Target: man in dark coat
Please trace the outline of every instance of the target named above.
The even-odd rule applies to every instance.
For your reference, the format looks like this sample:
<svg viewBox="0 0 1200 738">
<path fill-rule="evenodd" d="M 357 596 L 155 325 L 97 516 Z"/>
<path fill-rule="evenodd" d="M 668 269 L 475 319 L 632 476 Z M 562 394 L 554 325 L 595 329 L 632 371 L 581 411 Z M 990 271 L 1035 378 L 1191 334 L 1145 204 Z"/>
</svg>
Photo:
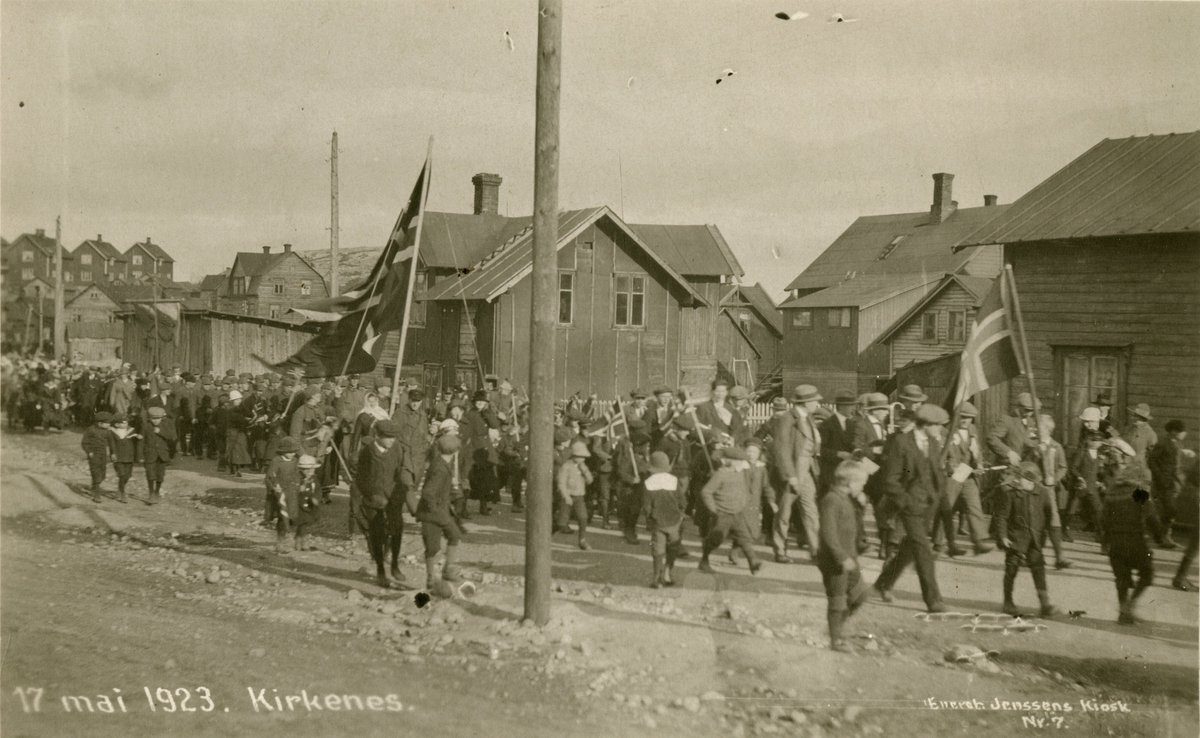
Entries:
<svg viewBox="0 0 1200 738">
<path fill-rule="evenodd" d="M 850 458 L 854 449 L 854 422 L 852 418 L 857 399 L 855 395 L 847 391 L 839 391 L 835 398 L 835 409 L 832 415 L 820 424 L 821 448 L 820 456 L 821 482 L 817 493 L 822 496 L 833 478 L 833 472 L 842 461 Z"/>
<path fill-rule="evenodd" d="M 818 543 L 819 521 L 816 497 L 817 484 L 819 480 L 820 435 L 812 415 L 816 410 L 822 397 L 814 385 L 797 385 L 793 393 L 791 410 L 773 415 L 769 432 L 772 439 L 768 469 L 768 479 L 775 493 L 773 544 L 775 561 L 779 563 L 791 563 L 787 547 L 793 504 L 799 500 L 803 513 L 803 527 L 812 555 L 816 553 Z"/>
<path fill-rule="evenodd" d="M 157 504 L 161 499 L 161 487 L 165 477 L 165 467 L 172 458 L 172 449 L 176 441 L 173 424 L 166 421 L 167 413 L 161 406 L 152 406 L 146 409 L 146 425 L 142 428 L 140 446 L 138 455 L 144 464 L 149 492 L 148 504 Z"/>
<path fill-rule="evenodd" d="M 493 436 L 498 440 L 499 420 L 491 410 L 487 392 L 479 389 L 474 394 L 472 400 L 473 407 L 464 415 L 460 430 L 460 436 L 463 443 L 462 452 L 466 458 L 468 482 L 472 495 L 480 504 L 480 515 L 490 515 L 489 504 L 498 501 L 498 486 L 497 469 L 499 458 Z"/>
<path fill-rule="evenodd" d="M 885 503 L 895 511 L 905 534 L 896 557 L 887 562 L 874 586 L 886 603 L 892 601 L 891 589 L 908 564 L 915 563 L 924 601 L 929 613 L 946 612 L 938 586 L 929 532 L 944 493 L 945 477 L 940 465 L 942 434 L 949 417 L 945 410 L 934 405 L 923 405 L 916 410 L 915 427 L 911 432 L 896 434 L 887 447 L 884 467 Z"/>
<path fill-rule="evenodd" d="M 1016 404 L 1011 414 L 995 421 L 989 431 L 987 441 L 988 448 L 994 455 L 998 463 L 1006 463 L 1010 466 L 1017 466 L 1031 449 L 1035 449 L 1038 443 L 1038 431 L 1035 420 L 1033 399 L 1031 393 L 1023 392 L 1018 395 Z"/>
<path fill-rule="evenodd" d="M 383 420 L 375 423 L 373 440 L 363 445 L 358 457 L 351 506 L 360 527 L 366 535 L 371 555 L 376 565 L 378 585 L 387 589 L 393 586 L 386 569 L 385 551 L 390 537 L 394 537 L 398 554 L 400 536 L 403 529 L 402 510 L 405 503 L 404 449 L 397 441 L 398 429 L 392 420 Z M 393 576 L 400 580 L 398 567 L 393 567 Z"/>
<path fill-rule="evenodd" d="M 883 502 L 885 490 L 883 468 L 885 447 L 887 443 L 888 433 L 886 421 L 891 410 L 890 398 L 881 393 L 869 393 L 864 399 L 863 415 L 855 422 L 852 444 L 855 457 L 870 461 L 875 470 L 870 473 L 863 492 L 872 506 L 880 542 L 879 558 L 886 561 L 898 551 L 900 536 Z"/>
</svg>

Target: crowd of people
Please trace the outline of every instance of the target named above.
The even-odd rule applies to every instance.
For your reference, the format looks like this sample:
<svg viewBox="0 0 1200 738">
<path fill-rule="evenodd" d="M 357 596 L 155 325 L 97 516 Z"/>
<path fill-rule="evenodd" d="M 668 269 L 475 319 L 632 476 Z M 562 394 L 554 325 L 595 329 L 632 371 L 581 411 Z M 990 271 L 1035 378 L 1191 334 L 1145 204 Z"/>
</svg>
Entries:
<svg viewBox="0 0 1200 738">
<path fill-rule="evenodd" d="M 1172 586 L 1194 591 L 1187 574 L 1197 552 L 1197 456 L 1182 445 L 1187 431 L 1177 419 L 1166 423 L 1161 438 L 1151 427 L 1151 408 L 1139 403 L 1121 428 L 1105 394 L 1081 412 L 1078 438 L 1055 440 L 1055 424 L 1028 393 L 1019 394 L 1011 413 L 982 431 L 975 426 L 979 413 L 969 401 L 948 413 L 912 384 L 900 389 L 895 403 L 887 395 L 839 393 L 828 402 L 815 386 L 803 384 L 773 402 L 766 422 L 750 422 L 750 391 L 719 378 L 703 400 L 662 385 L 613 403 L 579 393 L 554 408 L 554 532 L 589 550 L 588 526 L 618 527 L 628 545 L 640 545 L 640 528 L 650 534 L 652 588 L 674 586 L 676 562 L 690 555 L 683 544 L 693 525 L 700 543 L 699 571 L 712 571 L 711 557 L 731 538 L 730 563 L 744 557 L 752 575 L 762 568 L 755 545 L 768 542 L 774 563 L 785 565 L 804 558 L 819 568 L 826 586 L 831 644 L 845 649 L 841 626 L 872 590 L 861 578 L 858 557 L 874 549 L 884 565 L 873 589 L 884 602 L 908 565 L 914 566 L 927 610 L 945 612 L 934 563 L 938 555 L 966 556 L 958 536 L 966 536 L 977 556 L 1001 547 L 1005 557 L 1002 612 L 1021 616 L 1012 594 L 1020 568 L 1031 570 L 1042 617 L 1054 617 L 1043 550 L 1049 541 L 1057 570 L 1072 566 L 1061 545 L 1086 530 L 1110 559 L 1123 623 L 1136 623 L 1134 604 L 1153 578 L 1153 547 L 1175 548 L 1172 527 L 1187 528 L 1188 541 Z M 493 514 L 505 495 L 514 513 L 522 513 L 528 465 L 528 399 L 507 381 L 489 374 L 478 391 L 460 387 L 428 395 L 412 383 L 403 383 L 393 411 L 391 382 L 349 377 L 309 380 L 298 374 L 193 374 L 177 366 L 169 372 L 138 372 L 129 364 L 107 371 L 55 362 L 5 359 L 3 400 L 10 428 L 57 432 L 73 424 L 82 428 L 94 500 L 101 503 L 108 464 L 117 476 L 116 501 L 128 503 L 127 485 L 136 463 L 145 466 L 148 505 L 160 501 L 170 461 L 180 455 L 214 460 L 218 471 L 235 477 L 262 473 L 265 487 L 264 524 L 275 527 L 279 552 L 312 548 L 309 532 L 340 482 L 350 486 L 350 532 L 364 534 L 382 588 L 403 580 L 398 557 L 407 513 L 418 521 L 425 551 L 427 589 L 445 596 L 461 576 L 456 561 L 466 519 Z M 873 512 L 873 538 L 864 522 L 866 510 Z"/>
</svg>

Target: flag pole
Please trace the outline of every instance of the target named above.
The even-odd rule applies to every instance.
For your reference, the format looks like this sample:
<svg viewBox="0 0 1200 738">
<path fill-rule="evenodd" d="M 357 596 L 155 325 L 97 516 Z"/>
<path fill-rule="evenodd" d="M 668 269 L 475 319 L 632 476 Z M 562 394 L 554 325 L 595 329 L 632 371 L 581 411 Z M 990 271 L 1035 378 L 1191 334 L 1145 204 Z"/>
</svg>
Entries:
<svg viewBox="0 0 1200 738">
<path fill-rule="evenodd" d="M 1028 348 L 1020 305 L 1015 285 L 1014 273 L 1010 264 L 1005 264 L 1008 291 L 1012 301 L 1013 311 L 1020 342 L 1022 367 L 1028 381 L 1030 393 L 1033 400 L 1035 419 L 1037 423 L 1037 416 L 1041 414 L 1041 405 L 1039 400 Z"/>
<path fill-rule="evenodd" d="M 553 409 L 557 271 L 555 246 L 558 239 L 559 114 L 561 75 L 562 0 L 539 0 L 538 51 L 536 56 L 535 161 L 530 367 L 529 452 L 525 563 L 524 617 L 540 627 L 549 621 L 552 565 L 551 546 L 553 423 Z"/>
<path fill-rule="evenodd" d="M 400 332 L 396 366 L 393 378 L 391 404 L 388 414 L 392 414 L 397 410 L 399 385 L 408 329 L 411 318 L 411 309 L 413 300 L 424 214 L 429 193 L 429 185 L 433 144 L 433 137 L 431 136 L 428 143 L 426 160 L 423 169 L 422 195 L 417 220 L 413 251 L 410 264 L 403 323 Z"/>
</svg>

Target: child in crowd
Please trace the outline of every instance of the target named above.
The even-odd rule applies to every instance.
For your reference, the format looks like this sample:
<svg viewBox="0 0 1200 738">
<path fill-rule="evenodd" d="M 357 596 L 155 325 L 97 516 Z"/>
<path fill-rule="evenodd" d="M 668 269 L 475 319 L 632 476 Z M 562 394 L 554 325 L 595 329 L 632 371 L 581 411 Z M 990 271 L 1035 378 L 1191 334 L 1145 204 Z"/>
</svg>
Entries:
<svg viewBox="0 0 1200 738">
<path fill-rule="evenodd" d="M 125 415 L 114 416 L 111 429 L 113 466 L 118 478 L 118 501 L 126 504 L 126 489 L 128 482 L 132 475 L 133 466 L 138 461 L 137 444 L 141 436 L 132 429 Z"/>
<path fill-rule="evenodd" d="M 558 491 L 562 499 L 562 504 L 559 509 L 559 529 L 569 528 L 569 520 L 573 517 L 578 526 L 578 547 L 582 550 L 589 550 L 590 546 L 585 538 L 588 516 L 586 505 L 587 486 L 594 480 L 586 461 L 591 455 L 586 443 L 579 439 L 572 441 L 570 449 L 571 457 L 560 468 L 557 475 Z"/>
<path fill-rule="evenodd" d="M 748 491 L 745 471 L 749 468 L 745 450 L 733 447 L 720 448 L 720 467 L 704 485 L 700 495 L 710 523 L 703 543 L 702 558 L 698 566 L 699 571 L 713 573 L 708 556 L 720 546 L 727 536 L 731 536 L 735 545 L 745 553 L 751 573 L 755 574 L 763 565 L 757 561 L 752 542 L 752 537 L 743 515 L 747 502 Z"/>
<path fill-rule="evenodd" d="M 299 456 L 297 463 L 301 476 L 300 484 L 297 495 L 298 499 L 298 514 L 295 520 L 296 550 L 307 551 L 318 550 L 312 543 L 308 531 L 317 522 L 322 501 L 320 484 L 316 474 L 321 464 L 317 458 L 307 454 Z"/>
<path fill-rule="evenodd" d="M 667 453 L 656 451 L 650 455 L 648 469 L 649 474 L 644 483 L 645 490 L 643 507 L 651 537 L 651 547 L 653 566 L 653 577 L 650 587 L 655 589 L 665 586 L 674 586 L 673 567 L 682 545 L 680 530 L 686 499 L 686 494 L 675 475 L 671 473 L 671 463 Z"/>
<path fill-rule="evenodd" d="M 1055 507 L 1053 494 L 1042 484 L 1043 474 L 1037 462 L 1023 461 L 1005 481 L 994 516 L 997 540 L 1006 552 L 1003 586 L 1003 612 L 1014 617 L 1023 615 L 1014 603 L 1013 594 L 1016 576 L 1021 566 L 1028 566 L 1031 572 L 1039 600 L 1041 617 L 1053 617 L 1058 611 L 1050 602 L 1042 550 Z"/>
<path fill-rule="evenodd" d="M 1114 473 L 1105 495 L 1103 507 L 1103 528 L 1108 549 L 1109 562 L 1115 578 L 1119 607 L 1118 622 L 1122 624 L 1136 624 L 1135 605 L 1140 595 L 1151 586 L 1154 574 L 1152 553 L 1147 534 L 1162 537 L 1161 525 L 1154 506 L 1149 503 L 1149 481 L 1142 466 L 1135 463 L 1126 463 Z M 1135 586 L 1133 578 L 1134 571 L 1139 575 Z"/>
<path fill-rule="evenodd" d="M 93 425 L 87 428 L 82 435 L 81 446 L 86 455 L 89 467 L 91 482 L 90 488 L 93 501 L 97 503 L 101 502 L 101 486 L 106 477 L 106 471 L 111 451 L 112 435 L 109 429 L 111 414 L 107 412 L 98 412 L 95 416 Z"/>
<path fill-rule="evenodd" d="M 861 461 L 850 459 L 841 462 L 834 470 L 833 479 L 825 494 L 818 502 L 820 518 L 819 529 L 819 543 L 815 559 L 822 576 L 828 601 L 827 616 L 832 651 L 849 652 L 850 648 L 842 636 L 844 622 L 859 609 L 866 600 L 869 589 L 862 579 L 858 563 L 858 517 L 857 506 L 865 506 L 866 500 L 863 491 L 869 475 Z"/>
<path fill-rule="evenodd" d="M 299 493 L 302 479 L 297 458 L 301 445 L 295 438 L 287 437 L 279 442 L 276 447 L 277 455 L 271 459 L 265 476 L 266 494 L 266 523 L 274 521 L 277 535 L 276 552 L 285 554 L 291 549 L 285 544 L 294 523 L 299 518 Z"/>
<path fill-rule="evenodd" d="M 458 461 L 456 455 L 462 445 L 456 433 L 446 433 L 436 439 L 425 473 L 425 478 L 419 490 L 415 484 L 407 490 L 405 504 L 407 509 L 421 523 L 427 575 L 426 585 L 432 594 L 442 597 L 449 597 L 453 594 L 449 583 L 461 579 L 456 567 L 457 548 L 462 535 L 456 517 L 452 510 L 460 493 Z M 436 567 L 443 537 L 446 541 L 445 560 L 440 573 Z"/>
<path fill-rule="evenodd" d="M 751 436 L 745 439 L 741 445 L 746 454 L 748 467 L 745 471 L 748 495 L 743 515 L 753 543 L 760 543 L 762 536 L 762 511 L 766 496 L 770 491 L 766 481 L 766 466 L 762 460 L 763 444 L 759 438 Z M 736 565 L 738 561 L 736 546 L 731 546 L 729 557 L 730 563 Z"/>
</svg>

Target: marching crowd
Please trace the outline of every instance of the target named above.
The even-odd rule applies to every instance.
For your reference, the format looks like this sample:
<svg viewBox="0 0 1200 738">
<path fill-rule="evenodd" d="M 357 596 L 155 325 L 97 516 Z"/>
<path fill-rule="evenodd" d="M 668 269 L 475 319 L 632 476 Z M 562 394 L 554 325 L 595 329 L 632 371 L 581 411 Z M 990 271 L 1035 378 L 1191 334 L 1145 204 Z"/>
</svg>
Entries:
<svg viewBox="0 0 1200 738">
<path fill-rule="evenodd" d="M 977 409 L 967 401 L 948 414 L 913 384 L 900 389 L 897 403 L 882 393 L 839 394 L 829 403 L 812 384 L 772 400 L 772 416 L 757 426 L 749 422 L 750 392 L 718 378 L 702 402 L 666 386 L 632 392 L 628 401 L 606 402 L 579 393 L 555 407 L 554 529 L 588 550 L 587 527 L 618 527 L 629 544 L 640 544 L 639 526 L 650 534 L 653 588 L 673 586 L 675 562 L 690 555 L 682 544 L 694 525 L 700 544 L 699 571 L 712 571 L 711 558 L 729 538 L 731 564 L 744 557 L 751 573 L 761 570 L 755 544 L 769 542 L 775 563 L 791 565 L 802 550 L 821 572 L 829 600 L 828 619 L 833 648 L 845 649 L 841 626 L 873 590 L 885 602 L 903 571 L 913 564 L 928 611 L 945 612 L 935 569 L 937 555 L 965 556 L 957 537 L 966 535 L 976 556 L 1004 550 L 1003 613 L 1020 615 L 1012 593 L 1019 569 L 1030 569 L 1043 617 L 1054 617 L 1043 550 L 1049 541 L 1057 570 L 1071 567 L 1061 545 L 1086 530 L 1110 559 L 1123 623 L 1136 623 L 1134 604 L 1153 579 L 1153 547 L 1174 548 L 1173 526 L 1188 530 L 1183 560 L 1171 583 L 1180 590 L 1196 589 L 1186 576 L 1198 550 L 1197 461 L 1181 421 L 1171 419 L 1157 436 L 1149 406 L 1137 404 L 1126 427 L 1110 416 L 1112 401 L 1103 394 L 1081 413 L 1079 438 L 1055 440 L 1055 424 L 1027 392 L 1019 395 L 1011 414 L 980 430 Z M 404 579 L 398 564 L 406 513 L 417 519 L 424 545 L 428 589 L 445 597 L 461 575 L 455 562 L 466 519 L 491 514 L 505 492 L 520 513 L 528 463 L 528 401 L 507 381 L 488 374 L 484 389 L 455 388 L 429 396 L 417 386 L 403 385 L 392 413 L 391 382 L 365 382 L 358 376 L 306 381 L 300 374 L 192 374 L 177 366 L 170 372 L 139 372 L 128 364 L 106 372 L 85 366 L 5 357 L 2 387 L 9 429 L 60 431 L 70 425 L 84 428 L 82 444 L 91 472 L 91 495 L 100 503 L 109 463 L 117 476 L 116 501 L 124 503 L 135 463 L 144 466 L 148 505 L 161 500 L 167 466 L 178 456 L 212 459 L 221 473 L 264 475 L 264 524 L 275 527 L 279 552 L 312 548 L 309 531 L 340 481 L 350 483 L 350 531 L 365 534 L 381 587 Z M 885 564 L 873 587 L 863 582 L 857 558 L 874 548 Z M 869 508 L 875 521 L 873 541 L 863 521 Z"/>
</svg>

